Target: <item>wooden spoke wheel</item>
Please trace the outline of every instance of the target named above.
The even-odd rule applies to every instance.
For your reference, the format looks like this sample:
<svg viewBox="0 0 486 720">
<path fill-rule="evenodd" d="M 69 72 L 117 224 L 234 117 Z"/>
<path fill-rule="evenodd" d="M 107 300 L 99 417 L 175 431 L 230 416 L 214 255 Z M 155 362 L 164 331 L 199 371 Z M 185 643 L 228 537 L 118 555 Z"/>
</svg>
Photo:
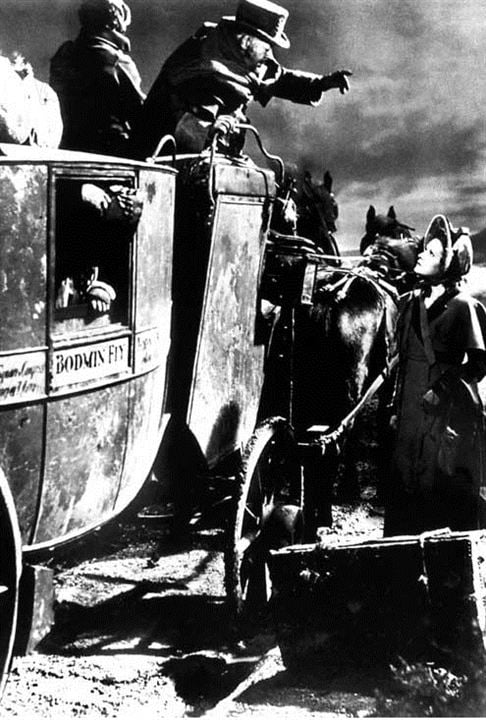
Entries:
<svg viewBox="0 0 486 720">
<path fill-rule="evenodd" d="M 0 527 L 1 547 L 0 570 L 0 698 L 6 682 L 10 665 L 17 623 L 19 584 L 22 566 L 21 541 L 13 499 L 7 482 L 4 475 L 0 471 Z"/>
<path fill-rule="evenodd" d="M 242 457 L 238 491 L 232 521 L 230 522 L 225 555 L 225 582 L 227 598 L 233 612 L 238 616 L 258 612 L 264 609 L 270 597 L 271 589 L 269 570 L 267 562 L 269 550 L 300 542 L 302 533 L 301 490 L 301 469 L 298 449 L 291 427 L 283 418 L 271 418 L 260 425 L 251 438 Z"/>
</svg>

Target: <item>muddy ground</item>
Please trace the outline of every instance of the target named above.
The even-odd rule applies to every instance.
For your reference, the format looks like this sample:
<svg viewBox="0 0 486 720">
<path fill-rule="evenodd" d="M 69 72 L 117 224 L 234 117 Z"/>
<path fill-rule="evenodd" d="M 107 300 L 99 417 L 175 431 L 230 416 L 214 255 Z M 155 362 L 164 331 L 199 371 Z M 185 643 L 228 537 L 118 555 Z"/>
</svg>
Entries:
<svg viewBox="0 0 486 720">
<path fill-rule="evenodd" d="M 396 705 L 396 688 L 387 669 L 297 676 L 286 671 L 278 649 L 270 616 L 244 627 L 236 627 L 225 605 L 223 574 L 224 513 L 205 518 L 183 538 L 171 539 L 169 522 L 141 521 L 134 512 L 51 561 L 55 586 L 55 623 L 50 633 L 33 654 L 15 658 L 0 710 L 1 720 L 21 719 L 110 718 L 133 720 L 205 716 L 209 718 L 238 717 L 303 719 L 307 718 L 370 717 L 384 714 L 415 715 L 434 715 L 442 705 L 429 698 L 416 703 Z M 374 479 L 373 438 L 363 434 L 363 462 L 359 465 L 362 495 L 359 505 L 335 505 L 333 532 L 340 536 L 381 537 L 383 514 L 377 500 Z M 456 708 L 453 715 L 472 715 L 471 707 Z M 486 715 L 486 703 L 475 714 Z"/>
<path fill-rule="evenodd" d="M 229 717 L 245 715 L 264 716 L 272 706 L 272 717 L 309 717 L 318 714 L 365 716 L 374 710 L 373 686 L 365 692 L 356 686 L 337 687 L 332 692 L 326 683 L 295 681 L 287 674 L 280 658 L 271 624 L 262 624 L 243 630 L 235 627 L 225 605 L 223 578 L 223 532 L 217 529 L 194 531 L 186 540 L 173 543 L 165 537 L 163 528 L 151 528 L 134 522 L 119 528 L 127 543 L 123 548 L 113 548 L 114 541 L 100 543 L 98 556 L 69 567 L 55 569 L 55 587 L 57 603 L 54 628 L 36 653 L 27 657 L 16 657 L 2 703 L 1 718 L 133 718 L 175 718 L 202 714 L 222 702 L 217 709 Z M 223 700 L 241 684 L 241 693 L 233 701 Z M 381 517 L 369 515 L 366 521 L 378 528 Z M 367 513 L 364 509 L 356 521 L 361 523 Z M 245 682 L 250 675 L 252 680 L 247 689 Z"/>
</svg>

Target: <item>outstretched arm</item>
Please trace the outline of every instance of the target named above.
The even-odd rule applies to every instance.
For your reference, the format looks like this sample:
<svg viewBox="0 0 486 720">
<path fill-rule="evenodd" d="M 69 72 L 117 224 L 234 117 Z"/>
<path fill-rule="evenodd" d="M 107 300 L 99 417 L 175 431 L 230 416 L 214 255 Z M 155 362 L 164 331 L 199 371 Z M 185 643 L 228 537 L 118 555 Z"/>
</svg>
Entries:
<svg viewBox="0 0 486 720">
<path fill-rule="evenodd" d="M 318 104 L 322 98 L 322 94 L 332 89 L 339 89 L 342 95 L 350 90 L 349 78 L 353 73 L 349 70 L 340 70 L 327 75 L 322 75 L 301 71 L 282 68 L 275 80 L 264 82 L 257 98 L 264 106 L 272 97 L 278 97 L 302 104 Z"/>
</svg>

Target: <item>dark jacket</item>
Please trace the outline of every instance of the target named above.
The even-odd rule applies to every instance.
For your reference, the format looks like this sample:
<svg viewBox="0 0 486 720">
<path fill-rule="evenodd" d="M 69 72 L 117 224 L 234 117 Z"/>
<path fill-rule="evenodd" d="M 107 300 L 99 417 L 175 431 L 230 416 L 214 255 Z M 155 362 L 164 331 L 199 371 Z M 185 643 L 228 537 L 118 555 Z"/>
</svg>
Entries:
<svg viewBox="0 0 486 720">
<path fill-rule="evenodd" d="M 248 103 L 253 99 L 265 106 L 273 96 L 311 105 L 320 101 L 322 93 L 319 83 L 321 76 L 316 74 L 283 69 L 273 57 L 269 58 L 259 72 L 250 72 L 244 64 L 235 34 L 235 24 L 223 19 L 218 25 L 206 23 L 171 55 L 163 66 L 148 95 L 140 117 L 140 122 L 134 134 L 134 156 L 142 158 L 152 154 L 162 136 L 168 133 L 175 135 L 179 152 L 200 152 L 207 142 L 206 132 L 217 117 L 223 114 L 232 114 L 244 120 Z M 201 131 L 191 138 L 184 131 L 184 126 L 191 129 L 191 124 Z"/>
<path fill-rule="evenodd" d="M 398 380 L 395 401 L 396 429 L 385 511 L 385 535 L 416 534 L 448 526 L 453 530 L 472 530 L 485 526 L 486 479 L 485 475 L 486 445 L 483 410 L 477 384 L 486 374 L 486 312 L 481 303 L 467 294 L 450 288 L 427 309 L 422 294 L 418 291 L 405 297 L 398 326 L 399 346 Z M 424 400 L 424 395 L 432 389 L 439 399 L 439 404 L 431 407 Z"/>
<path fill-rule="evenodd" d="M 58 50 L 50 62 L 50 83 L 59 96 L 64 126 L 64 131 L 61 143 L 62 148 L 122 156 L 127 155 L 130 132 L 139 115 L 144 98 L 141 88 L 140 76 L 135 64 L 129 54 L 130 47 L 128 39 L 123 35 L 113 30 L 92 34 L 82 30 L 75 41 L 67 41 Z"/>
</svg>

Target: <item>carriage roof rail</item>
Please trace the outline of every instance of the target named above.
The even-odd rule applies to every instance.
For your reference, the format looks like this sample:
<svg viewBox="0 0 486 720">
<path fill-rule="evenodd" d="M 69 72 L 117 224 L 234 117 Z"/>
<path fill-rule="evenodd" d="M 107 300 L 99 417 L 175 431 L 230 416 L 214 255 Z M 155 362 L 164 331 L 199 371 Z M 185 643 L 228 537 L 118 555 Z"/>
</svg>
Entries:
<svg viewBox="0 0 486 720">
<path fill-rule="evenodd" d="M 264 146 L 257 128 L 250 124 L 246 123 L 237 123 L 237 128 L 250 131 L 254 135 L 260 150 L 266 158 L 278 164 L 279 168 L 279 175 L 277 179 L 277 184 L 281 187 L 285 176 L 285 169 L 284 162 L 280 156 L 268 152 Z"/>
<path fill-rule="evenodd" d="M 166 161 L 167 156 L 160 156 L 160 152 L 165 145 L 170 144 L 172 148 L 172 153 L 171 157 L 173 166 L 175 166 L 176 160 L 177 150 L 177 146 L 176 141 L 174 136 L 170 134 L 166 134 L 161 138 L 156 147 L 154 154 L 151 156 L 146 158 L 146 161 L 150 163 L 154 163 Z"/>
</svg>

